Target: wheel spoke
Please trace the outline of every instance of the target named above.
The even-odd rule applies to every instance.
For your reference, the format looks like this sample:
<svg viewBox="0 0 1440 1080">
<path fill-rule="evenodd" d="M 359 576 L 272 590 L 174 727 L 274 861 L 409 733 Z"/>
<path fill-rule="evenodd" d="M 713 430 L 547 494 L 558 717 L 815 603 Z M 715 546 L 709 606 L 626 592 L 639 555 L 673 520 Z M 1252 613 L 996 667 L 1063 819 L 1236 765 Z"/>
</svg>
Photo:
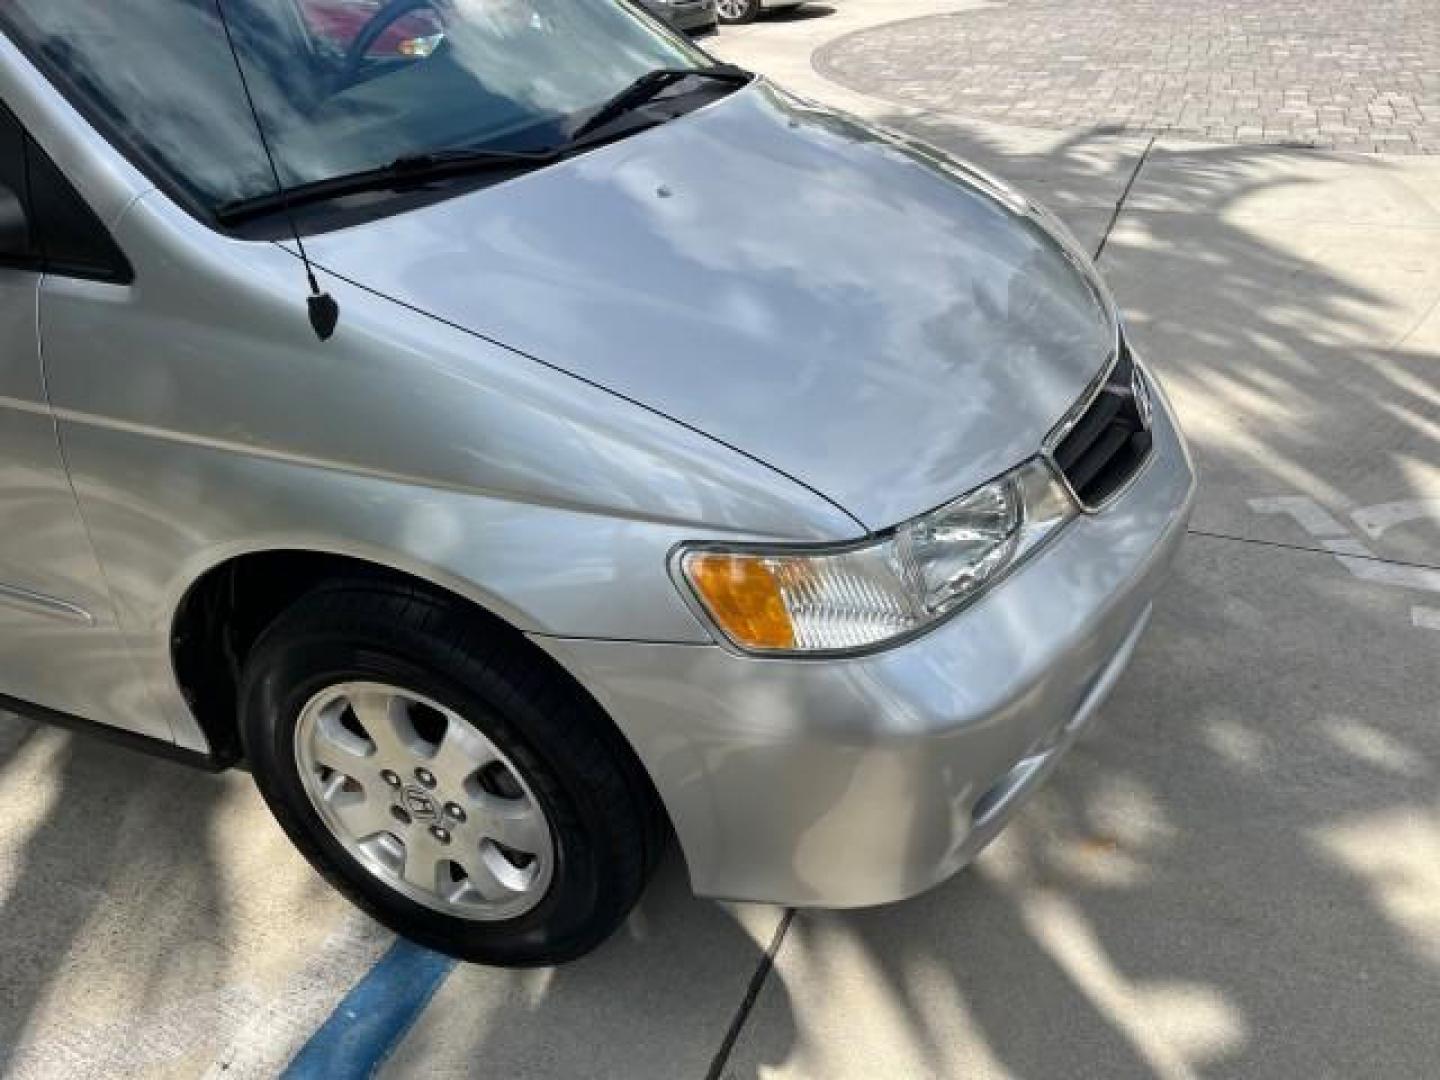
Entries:
<svg viewBox="0 0 1440 1080">
<path fill-rule="evenodd" d="M 466 879 L 453 893 L 456 900 L 477 899 L 486 902 L 493 902 L 509 898 L 513 894 L 499 883 L 487 867 L 481 854 L 478 849 L 473 851 L 456 853 L 454 860 L 464 871 Z"/>
<path fill-rule="evenodd" d="M 313 759 L 316 764 L 330 771 L 332 777 L 337 775 L 343 778 L 357 772 L 364 758 L 350 753 L 341 749 L 334 744 L 317 737 L 313 749 Z"/>
<path fill-rule="evenodd" d="M 432 772 L 453 790 L 460 791 L 474 773 L 497 759 L 488 741 L 462 720 L 449 716 L 444 736 L 429 763 Z"/>
<path fill-rule="evenodd" d="M 404 701 L 395 694 L 377 690 L 367 690 L 350 694 L 348 699 L 359 723 L 374 744 L 378 760 L 392 766 L 405 765 L 414 755 L 414 733 L 409 721 Z"/>
<path fill-rule="evenodd" d="M 478 827 L 484 835 L 514 851 L 526 854 L 534 854 L 544 851 L 549 841 L 549 833 L 542 814 L 537 807 L 526 798 L 505 799 L 494 796 L 487 796 L 480 801 Z"/>
<path fill-rule="evenodd" d="M 314 726 L 311 736 L 311 752 L 313 762 L 335 773 L 353 777 L 358 775 L 372 748 L 365 741 L 344 727 L 340 720 L 344 703 L 340 701 L 331 706 Z"/>
<path fill-rule="evenodd" d="M 435 910 L 474 920 L 506 919 L 531 909 L 547 891 L 555 871 L 555 843 L 542 808 L 524 774 L 491 739 L 483 725 L 472 724 L 452 709 L 414 692 L 381 682 L 338 683 L 318 692 L 302 710 L 296 726 L 296 757 L 309 797 L 330 833 L 371 873 L 388 886 Z"/>
<path fill-rule="evenodd" d="M 357 841 L 394 828 L 395 823 L 389 812 L 389 806 L 383 799 L 370 796 L 366 791 L 349 791 L 339 790 L 332 795 L 326 794 L 326 802 L 336 819 Z"/>
<path fill-rule="evenodd" d="M 502 902 L 512 899 L 527 889 L 530 876 L 529 872 L 509 864 L 499 852 L 476 849 L 454 859 L 465 871 L 470 889 L 486 902 Z"/>
<path fill-rule="evenodd" d="M 442 860 L 434 846 L 416 836 L 412 835 L 405 838 L 405 852 L 402 873 L 404 880 L 414 887 L 432 893 L 438 892 L 440 887 L 440 865 Z"/>
</svg>

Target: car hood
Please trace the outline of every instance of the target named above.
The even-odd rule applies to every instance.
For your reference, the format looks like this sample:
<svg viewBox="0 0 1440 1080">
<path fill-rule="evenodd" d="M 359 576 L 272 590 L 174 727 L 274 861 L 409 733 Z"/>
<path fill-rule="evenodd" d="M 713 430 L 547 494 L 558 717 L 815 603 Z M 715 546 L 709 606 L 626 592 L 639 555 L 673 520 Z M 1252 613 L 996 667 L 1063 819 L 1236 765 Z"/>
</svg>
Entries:
<svg viewBox="0 0 1440 1080">
<path fill-rule="evenodd" d="M 692 114 L 544 170 L 402 214 L 314 237 L 306 245 L 328 271 L 645 405 L 767 463 L 833 500 L 870 529 L 884 528 L 947 501 L 1031 456 L 1101 368 L 1115 340 L 1114 317 L 1094 280 L 1023 204 L 941 156 L 758 83 Z"/>
</svg>

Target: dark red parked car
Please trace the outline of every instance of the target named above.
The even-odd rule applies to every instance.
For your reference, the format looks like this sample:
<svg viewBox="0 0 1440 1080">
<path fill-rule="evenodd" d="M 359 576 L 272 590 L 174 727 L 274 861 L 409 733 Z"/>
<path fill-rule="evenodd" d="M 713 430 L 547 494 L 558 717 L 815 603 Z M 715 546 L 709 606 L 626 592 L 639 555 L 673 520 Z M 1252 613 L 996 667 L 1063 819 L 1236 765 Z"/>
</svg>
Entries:
<svg viewBox="0 0 1440 1080">
<path fill-rule="evenodd" d="M 385 5 L 383 0 L 297 0 L 310 31 L 323 46 L 333 47 L 337 52 L 346 53 L 367 25 Z M 436 12 L 429 7 L 420 7 L 396 20 L 384 30 L 367 52 L 371 56 L 385 58 L 419 58 L 428 55 L 443 38 L 443 26 Z"/>
</svg>

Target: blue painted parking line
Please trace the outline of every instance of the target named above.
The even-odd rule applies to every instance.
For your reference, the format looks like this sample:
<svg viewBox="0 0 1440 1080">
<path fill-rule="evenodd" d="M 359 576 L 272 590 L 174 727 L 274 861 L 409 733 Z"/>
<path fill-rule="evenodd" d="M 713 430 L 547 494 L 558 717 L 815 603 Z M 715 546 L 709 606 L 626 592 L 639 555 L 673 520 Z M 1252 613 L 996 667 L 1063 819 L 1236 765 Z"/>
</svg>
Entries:
<svg viewBox="0 0 1440 1080">
<path fill-rule="evenodd" d="M 358 1080 L 372 1076 L 416 1021 L 457 961 L 400 938 L 360 982 L 356 984 L 286 1068 L 282 1080 Z"/>
</svg>

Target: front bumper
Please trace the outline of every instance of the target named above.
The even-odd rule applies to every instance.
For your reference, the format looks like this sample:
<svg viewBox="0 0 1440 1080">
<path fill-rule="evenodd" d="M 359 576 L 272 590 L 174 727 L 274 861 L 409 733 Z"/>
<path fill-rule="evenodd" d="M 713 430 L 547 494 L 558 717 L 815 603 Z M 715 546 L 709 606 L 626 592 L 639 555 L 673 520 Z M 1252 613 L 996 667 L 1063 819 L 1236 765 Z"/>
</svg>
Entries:
<svg viewBox="0 0 1440 1080">
<path fill-rule="evenodd" d="M 541 641 L 608 709 L 647 767 L 675 825 L 696 894 L 810 906 L 849 907 L 901 899 L 939 883 L 972 859 L 997 833 L 1088 724 L 1123 670 L 1150 615 L 1152 603 L 1183 537 L 1195 490 L 1193 466 L 1162 395 L 1155 412 L 1155 454 L 1127 492 L 1102 513 L 1082 517 L 977 603 L 911 643 L 863 657 L 841 660 L 756 659 L 715 647 L 550 639 Z"/>
</svg>

